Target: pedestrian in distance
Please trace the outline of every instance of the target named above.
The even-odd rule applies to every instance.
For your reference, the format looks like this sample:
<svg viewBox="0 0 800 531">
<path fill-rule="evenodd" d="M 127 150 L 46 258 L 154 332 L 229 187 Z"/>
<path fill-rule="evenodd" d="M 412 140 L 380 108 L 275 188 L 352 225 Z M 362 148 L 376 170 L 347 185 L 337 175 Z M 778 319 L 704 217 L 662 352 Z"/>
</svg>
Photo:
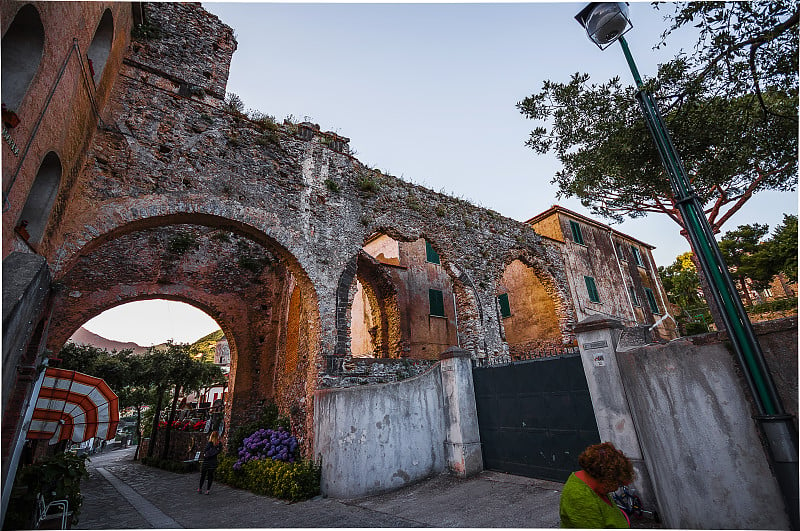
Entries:
<svg viewBox="0 0 800 531">
<path fill-rule="evenodd" d="M 589 446 L 579 455 L 578 462 L 582 470 L 574 472 L 570 475 L 562 490 L 559 508 L 561 528 L 630 528 L 630 522 L 627 516 L 613 501 L 610 494 L 633 480 L 633 467 L 629 459 L 609 442 Z"/>
<path fill-rule="evenodd" d="M 210 436 L 204 451 L 203 458 L 203 463 L 201 469 L 200 483 L 197 492 L 202 493 L 203 482 L 207 480 L 207 484 L 205 494 L 208 495 L 214 478 L 214 472 L 217 466 L 217 457 L 221 450 L 221 445 L 219 441 L 219 436 L 217 431 L 213 431 Z"/>
</svg>

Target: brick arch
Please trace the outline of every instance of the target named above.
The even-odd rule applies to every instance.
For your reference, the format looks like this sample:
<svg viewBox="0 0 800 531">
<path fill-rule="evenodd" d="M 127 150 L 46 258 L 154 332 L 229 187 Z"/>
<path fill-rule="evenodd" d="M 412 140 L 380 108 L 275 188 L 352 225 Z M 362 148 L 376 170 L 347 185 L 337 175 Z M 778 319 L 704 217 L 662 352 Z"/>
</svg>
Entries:
<svg viewBox="0 0 800 531">
<path fill-rule="evenodd" d="M 233 221 L 205 216 L 176 215 L 145 219 L 97 236 L 59 272 L 56 282 L 65 287 L 55 296 L 54 323 L 75 313 L 69 331 L 55 333 L 64 341 L 81 324 L 111 304 L 91 302 L 92 296 L 99 299 L 111 297 L 119 301 L 147 298 L 169 298 L 202 305 L 214 311 L 207 311 L 218 323 L 226 322 L 236 344 L 231 350 L 235 379 L 231 384 L 232 410 L 225 413 L 236 426 L 260 414 L 259 405 L 266 399 L 280 401 L 288 413 L 297 402 L 310 403 L 309 396 L 316 382 L 315 356 L 319 353 L 320 333 L 319 312 L 316 290 L 295 259 L 267 236 Z M 284 312 L 283 291 L 291 282 L 292 289 L 298 285 L 303 292 L 302 307 L 303 345 L 311 357 L 303 374 L 296 376 L 303 384 L 286 390 L 276 387 L 274 373 L 284 354 L 276 346 L 284 333 L 285 323 L 279 321 Z M 172 258 L 183 276 L 173 270 L 164 273 L 164 266 L 170 264 L 164 250 L 170 235 L 185 229 L 184 224 L 202 236 L 200 248 Z M 239 264 L 233 252 L 241 242 L 263 250 L 269 259 L 258 274 Z M 101 289 L 95 294 L 87 279 L 96 274 Z M 226 244 L 213 243 L 217 234 L 233 238 Z M 278 397 L 279 392 L 294 393 L 299 388 L 304 396 Z M 87 300 L 86 309 L 77 310 L 76 299 Z M 105 278 L 104 262 L 114 270 Z M 233 312 L 244 319 L 223 317 Z M 306 407 L 307 417 L 313 414 L 312 407 Z M 156 244 L 153 240 L 154 235 L 163 236 Z M 313 386 L 307 392 L 304 381 Z M 248 278 L 262 282 L 246 283 Z M 314 440 L 309 432 L 307 441 Z"/>
<path fill-rule="evenodd" d="M 503 278 L 516 263 L 522 264 L 528 270 L 522 274 L 529 275 L 528 281 L 532 284 L 529 289 L 537 292 L 540 299 L 547 298 L 540 303 L 539 311 L 545 314 L 552 321 L 544 327 L 550 330 L 542 340 L 529 340 L 527 346 L 538 344 L 553 346 L 557 343 L 568 344 L 575 338 L 572 331 L 575 321 L 575 315 L 567 288 L 567 281 L 563 274 L 563 270 L 553 266 L 552 260 L 548 261 L 527 249 L 522 249 L 508 254 L 503 263 L 503 269 L 499 273 L 494 284 L 499 291 L 503 285 Z M 498 316 L 500 311 L 498 300 L 494 300 Z M 506 330 L 502 330 L 503 339 L 507 340 Z M 560 337 L 555 333 L 554 328 L 560 332 Z M 504 319 L 499 319 L 502 328 Z M 518 348 L 527 348 L 521 344 Z"/>
<path fill-rule="evenodd" d="M 380 267 L 380 263 L 363 250 L 358 253 L 357 266 L 357 277 L 369 299 L 373 314 L 373 322 L 377 323 L 377 329 L 373 339 L 377 357 L 386 358 L 396 358 L 401 357 L 400 311 L 397 299 L 397 291 L 390 276 Z"/>
<path fill-rule="evenodd" d="M 99 304 L 70 313 L 60 320 L 61 324 L 56 327 L 51 324 L 47 345 L 49 350 L 54 353 L 58 352 L 72 335 L 84 324 L 95 317 L 110 309 L 137 301 L 161 299 L 188 304 L 204 312 L 218 323 L 229 342 L 231 350 L 231 359 L 235 358 L 237 352 L 235 335 L 233 329 L 225 319 L 221 310 L 211 301 L 205 301 L 201 290 L 193 290 L 189 293 L 175 294 L 162 287 L 162 290 L 144 289 L 140 292 L 134 292 L 114 301 Z"/>
<path fill-rule="evenodd" d="M 457 314 L 457 333 L 461 347 L 478 357 L 487 351 L 485 343 L 482 339 L 484 326 L 483 319 L 484 315 L 477 289 L 465 266 L 451 257 L 454 247 L 439 242 L 440 236 L 429 237 L 425 230 L 415 231 L 406 231 L 388 226 L 383 226 L 374 233 L 379 233 L 401 242 L 412 242 L 422 239 L 429 241 L 439 256 L 441 265 L 450 278 L 455 298 L 455 310 Z M 350 334 L 351 308 L 356 289 L 356 279 L 361 271 L 370 263 L 379 263 L 362 250 L 348 261 L 337 283 L 336 296 L 336 340 L 334 354 L 338 356 L 344 356 L 350 353 Z M 396 342 L 389 345 L 389 357 L 400 357 L 403 349 L 402 331 L 397 330 L 397 337 L 391 331 L 386 336 L 398 338 Z M 393 310 L 389 309 L 386 313 L 391 321 Z M 394 288 L 387 292 L 392 297 Z M 402 309 L 397 308 L 397 313 L 402 314 Z M 384 281 L 391 286 L 391 279 Z M 399 314 L 396 321 L 400 327 Z M 380 285 L 372 281 L 373 285 Z"/>
<path fill-rule="evenodd" d="M 190 200 L 177 201 L 169 197 L 153 197 L 145 204 L 135 199 L 106 204 L 91 217 L 91 225 L 84 225 L 79 230 L 62 235 L 64 240 L 40 250 L 51 265 L 54 276 L 58 276 L 62 270 L 69 269 L 80 256 L 109 240 L 133 231 L 172 224 L 194 224 L 225 229 L 241 234 L 274 251 L 287 265 L 296 277 L 309 280 L 301 261 L 310 254 L 307 249 L 299 248 L 290 235 L 294 232 L 277 219 L 269 219 L 275 223 L 265 223 L 265 212 L 255 209 L 244 209 L 240 204 L 211 197 L 197 197 L 197 203 Z"/>
</svg>

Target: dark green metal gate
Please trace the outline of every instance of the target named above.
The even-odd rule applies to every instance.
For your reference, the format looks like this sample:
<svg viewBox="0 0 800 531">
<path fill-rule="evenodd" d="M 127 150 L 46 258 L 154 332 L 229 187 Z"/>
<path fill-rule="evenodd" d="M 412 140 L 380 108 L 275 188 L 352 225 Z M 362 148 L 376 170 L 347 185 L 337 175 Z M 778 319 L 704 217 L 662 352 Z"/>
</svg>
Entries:
<svg viewBox="0 0 800 531">
<path fill-rule="evenodd" d="M 600 442 L 595 418 L 580 355 L 520 362 L 502 366 L 473 368 L 473 372 L 479 427 L 485 468 L 535 478 L 564 482 L 572 471 L 578 470 L 577 457 L 588 445 Z"/>
</svg>

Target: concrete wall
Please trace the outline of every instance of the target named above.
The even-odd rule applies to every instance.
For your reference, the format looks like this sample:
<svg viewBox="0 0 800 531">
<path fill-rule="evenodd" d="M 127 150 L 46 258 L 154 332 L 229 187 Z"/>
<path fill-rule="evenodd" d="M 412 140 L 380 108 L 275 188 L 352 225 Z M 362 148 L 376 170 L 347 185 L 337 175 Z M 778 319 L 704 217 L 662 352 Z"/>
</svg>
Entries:
<svg viewBox="0 0 800 531">
<path fill-rule="evenodd" d="M 446 466 L 445 446 L 446 432 L 441 371 L 438 366 L 417 377 L 400 382 L 341 389 L 325 389 L 316 391 L 314 413 L 315 437 L 314 458 L 322 460 L 322 493 L 335 498 L 351 498 L 396 489 L 445 470 Z"/>
<path fill-rule="evenodd" d="M 669 528 L 736 529 L 789 529 L 789 523 L 777 483 L 770 469 L 745 392 L 746 385 L 740 378 L 732 355 L 721 342 L 709 342 L 701 337 L 677 340 L 665 345 L 654 345 L 617 351 L 617 362 L 646 463 L 653 480 L 655 493 L 665 526 Z"/>
</svg>

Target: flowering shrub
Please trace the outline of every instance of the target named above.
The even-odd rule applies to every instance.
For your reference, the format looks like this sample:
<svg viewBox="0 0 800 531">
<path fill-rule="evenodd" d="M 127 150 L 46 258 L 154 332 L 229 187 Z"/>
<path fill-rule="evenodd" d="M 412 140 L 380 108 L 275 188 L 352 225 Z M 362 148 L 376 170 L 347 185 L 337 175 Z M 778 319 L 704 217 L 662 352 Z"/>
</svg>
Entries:
<svg viewBox="0 0 800 531">
<path fill-rule="evenodd" d="M 184 421 L 176 420 L 172 422 L 171 426 L 173 430 L 188 431 L 202 431 L 205 426 L 205 421 L 202 420 L 194 422 L 188 420 Z M 159 429 L 165 429 L 167 426 L 167 421 L 159 421 Z"/>
<path fill-rule="evenodd" d="M 220 459 L 216 474 L 216 478 L 221 482 L 236 488 L 242 488 L 261 495 L 266 495 L 292 501 L 299 501 L 312 498 L 320 493 L 321 466 L 310 461 L 299 459 L 293 463 L 270 459 L 250 460 L 239 467 L 238 471 L 234 471 L 234 457 L 224 456 Z"/>
<path fill-rule="evenodd" d="M 283 428 L 279 427 L 275 429 L 259 429 L 243 440 L 243 444 L 238 451 L 239 458 L 233 466 L 233 470 L 240 470 L 243 464 L 251 461 L 269 458 L 276 461 L 294 463 L 298 445 L 296 438 Z"/>
</svg>

